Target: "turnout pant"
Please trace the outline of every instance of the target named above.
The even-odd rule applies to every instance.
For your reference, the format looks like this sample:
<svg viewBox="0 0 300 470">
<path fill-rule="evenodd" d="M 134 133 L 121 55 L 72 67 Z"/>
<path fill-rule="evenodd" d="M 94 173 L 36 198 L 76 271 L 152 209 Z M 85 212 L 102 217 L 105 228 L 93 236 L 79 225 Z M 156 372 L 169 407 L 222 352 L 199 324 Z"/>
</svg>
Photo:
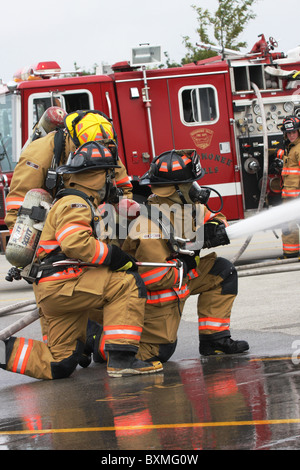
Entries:
<svg viewBox="0 0 300 470">
<path fill-rule="evenodd" d="M 287 227 L 282 230 L 282 241 L 283 255 L 289 256 L 294 255 L 294 256 L 299 255 L 300 248 L 299 239 L 299 229 L 298 225 L 294 222 L 289 224 L 288 223 Z M 284 203 L 290 202 L 290 200 L 294 200 L 294 198 L 283 198 L 282 201 Z"/>
<path fill-rule="evenodd" d="M 139 350 L 137 355 L 140 359 L 145 360 L 156 358 L 163 362 L 167 361 L 175 351 L 177 338 L 177 332 L 185 302 L 190 295 L 198 295 L 197 310 L 198 319 L 199 339 L 207 339 L 209 334 L 210 339 L 230 336 L 230 321 L 232 306 L 237 294 L 237 272 L 232 263 L 226 259 L 217 256 L 214 252 L 200 259 L 199 266 L 189 274 L 187 285 L 189 292 L 185 298 L 165 305 L 161 303 L 157 306 L 146 304 L 144 325 Z"/>
<path fill-rule="evenodd" d="M 140 340 L 144 318 L 144 312 L 146 292 L 140 276 L 136 273 L 112 272 L 104 267 L 99 268 L 86 268 L 79 277 L 65 281 L 44 282 L 34 286 L 37 302 L 42 311 L 48 326 L 48 343 L 21 337 L 11 337 L 6 344 L 6 370 L 23 374 L 39 379 L 55 379 L 69 376 L 75 369 L 85 344 L 88 318 L 101 318 L 105 337 L 106 348 L 137 352 Z"/>
</svg>

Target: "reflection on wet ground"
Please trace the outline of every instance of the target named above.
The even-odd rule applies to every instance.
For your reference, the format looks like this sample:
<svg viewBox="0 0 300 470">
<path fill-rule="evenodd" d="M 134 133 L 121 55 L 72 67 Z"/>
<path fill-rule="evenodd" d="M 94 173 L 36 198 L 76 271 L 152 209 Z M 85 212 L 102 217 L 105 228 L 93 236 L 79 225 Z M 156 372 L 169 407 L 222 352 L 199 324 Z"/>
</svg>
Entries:
<svg viewBox="0 0 300 470">
<path fill-rule="evenodd" d="M 84 450 L 167 450 L 171 450 L 241 449 L 248 450 L 299 449 L 300 421 L 299 409 L 300 383 L 300 367 L 289 357 L 256 358 L 246 355 L 242 356 L 198 358 L 166 363 L 164 373 L 158 375 L 117 379 L 108 378 L 104 365 L 94 364 L 87 369 L 78 369 L 69 379 L 47 382 L 33 380 L 1 389 L 0 449 L 19 450 L 23 449 Z"/>
</svg>

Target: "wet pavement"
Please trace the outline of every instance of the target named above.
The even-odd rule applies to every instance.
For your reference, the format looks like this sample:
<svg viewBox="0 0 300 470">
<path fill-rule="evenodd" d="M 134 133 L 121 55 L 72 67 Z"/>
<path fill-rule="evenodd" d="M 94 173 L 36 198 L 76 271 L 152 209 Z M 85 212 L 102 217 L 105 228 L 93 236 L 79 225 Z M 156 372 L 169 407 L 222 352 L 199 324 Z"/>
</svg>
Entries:
<svg viewBox="0 0 300 470">
<path fill-rule="evenodd" d="M 150 376 L 113 379 L 107 377 L 104 366 L 94 365 L 86 369 L 76 371 L 71 378 L 53 382 L 31 381 L 25 380 L 1 388 L 0 449 L 18 450 L 22 449 L 83 450 L 213 450 L 250 450 L 299 449 L 300 420 L 299 415 L 299 399 L 300 387 L 299 366 L 294 365 L 289 358 L 264 359 L 235 357 L 216 357 L 203 360 L 199 358 L 166 363 L 164 374 Z"/>
<path fill-rule="evenodd" d="M 0 450 L 99 450 L 104 459 L 129 454 L 145 464 L 145 455 L 159 455 L 164 451 L 182 456 L 191 452 L 197 457 L 200 450 L 295 450 L 300 448 L 300 366 L 299 293 L 300 270 L 296 271 L 241 277 L 239 281 L 239 293 L 232 312 L 231 330 L 233 339 L 246 339 L 250 345 L 250 352 L 235 356 L 200 357 L 198 352 L 196 296 L 187 300 L 178 337 L 178 346 L 170 361 L 164 365 L 163 373 L 146 376 L 119 378 L 108 378 L 104 365 L 92 363 L 86 370 L 78 367 L 70 378 L 53 381 L 41 381 L 0 370 Z M 3 280 L 9 267 L 4 256 L 0 254 L 0 307 L 34 299 L 31 286 L 22 281 L 9 282 Z M 254 238 L 238 264 L 248 263 L 268 258 L 275 259 L 281 248 L 280 240 L 270 233 Z M 35 322 L 16 335 L 41 339 L 39 322 Z M 230 259 L 241 246 L 243 240 L 236 240 L 228 247 L 222 247 L 217 253 Z M 0 317 L 0 330 L 24 314 L 18 314 Z M 134 462 L 120 462 L 130 467 Z M 110 462 L 98 459 L 98 463 L 106 464 Z M 141 457 L 139 450 L 147 451 Z"/>
</svg>

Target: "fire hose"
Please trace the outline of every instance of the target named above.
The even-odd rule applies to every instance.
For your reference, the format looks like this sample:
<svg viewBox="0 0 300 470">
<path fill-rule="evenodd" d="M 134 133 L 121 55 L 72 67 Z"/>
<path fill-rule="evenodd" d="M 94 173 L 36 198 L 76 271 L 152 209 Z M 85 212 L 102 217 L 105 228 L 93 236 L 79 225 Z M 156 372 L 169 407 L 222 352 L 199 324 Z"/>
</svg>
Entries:
<svg viewBox="0 0 300 470">
<path fill-rule="evenodd" d="M 295 199 L 283 205 L 276 206 L 268 210 L 262 211 L 254 216 L 235 223 L 226 228 L 227 235 L 230 241 L 237 238 L 247 235 L 249 237 L 258 232 L 269 230 L 273 230 L 276 228 L 282 228 L 291 222 L 299 223 L 300 219 L 300 198 L 295 198 Z M 288 264 L 299 261 L 299 258 L 291 258 L 289 259 L 277 260 L 257 265 L 247 265 L 248 272 L 245 266 L 242 268 L 237 267 L 238 272 L 239 271 L 243 270 L 243 274 L 238 274 L 242 276 L 260 274 L 264 274 L 273 272 L 294 271 L 299 269 L 300 265 L 294 266 L 284 266 L 280 269 L 276 269 L 276 266 Z M 268 263 L 270 267 L 266 269 L 266 263 Z"/>
<path fill-rule="evenodd" d="M 269 274 L 274 273 L 295 271 L 300 270 L 300 258 L 290 258 L 292 259 L 287 259 L 261 262 L 239 266 L 235 266 L 238 273 L 238 278 L 242 277 L 258 275 Z M 295 267 L 290 265 L 295 263 Z"/>
<path fill-rule="evenodd" d="M 24 306 L 26 310 L 31 307 L 31 311 L 25 315 L 20 319 L 16 321 L 7 327 L 0 331 L 0 340 L 4 340 L 7 339 L 16 333 L 21 330 L 35 321 L 39 318 L 39 310 L 36 305 L 36 301 L 28 301 L 19 303 L 4 307 L 4 308 L 0 309 L 0 317 L 2 316 L 23 313 L 24 311 Z"/>
</svg>

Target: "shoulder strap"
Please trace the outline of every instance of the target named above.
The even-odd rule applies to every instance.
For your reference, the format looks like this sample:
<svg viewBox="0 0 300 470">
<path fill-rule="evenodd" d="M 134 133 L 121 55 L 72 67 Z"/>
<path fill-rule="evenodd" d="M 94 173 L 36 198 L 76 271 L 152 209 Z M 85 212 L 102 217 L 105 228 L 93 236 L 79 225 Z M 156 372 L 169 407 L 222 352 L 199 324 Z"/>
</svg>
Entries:
<svg viewBox="0 0 300 470">
<path fill-rule="evenodd" d="M 54 160 L 55 166 L 59 166 L 61 159 L 62 153 L 64 149 L 65 138 L 65 134 L 63 129 L 59 127 L 56 131 L 54 139 Z"/>
<path fill-rule="evenodd" d="M 60 165 L 62 154 L 64 150 L 65 140 L 65 136 L 63 128 L 57 128 L 54 138 L 54 152 L 51 165 L 47 172 L 45 180 L 45 188 L 53 195 L 57 191 L 57 187 L 61 185 L 58 184 L 58 176 L 56 172 L 56 168 Z"/>
<path fill-rule="evenodd" d="M 188 249 L 186 244 L 190 240 L 175 236 L 174 226 L 171 221 L 163 212 L 153 205 L 146 204 L 146 208 L 148 213 L 148 218 L 150 218 L 157 223 L 167 241 L 172 252 L 172 256 L 179 253 L 185 254 L 189 254 L 194 253 Z"/>
<path fill-rule="evenodd" d="M 65 196 L 71 195 L 75 195 L 80 197 L 86 200 L 90 206 L 92 204 L 91 199 L 91 197 L 86 194 L 82 191 L 74 189 L 69 188 L 65 188 L 58 191 L 58 192 L 55 197 L 55 199 L 59 199 Z"/>
</svg>

